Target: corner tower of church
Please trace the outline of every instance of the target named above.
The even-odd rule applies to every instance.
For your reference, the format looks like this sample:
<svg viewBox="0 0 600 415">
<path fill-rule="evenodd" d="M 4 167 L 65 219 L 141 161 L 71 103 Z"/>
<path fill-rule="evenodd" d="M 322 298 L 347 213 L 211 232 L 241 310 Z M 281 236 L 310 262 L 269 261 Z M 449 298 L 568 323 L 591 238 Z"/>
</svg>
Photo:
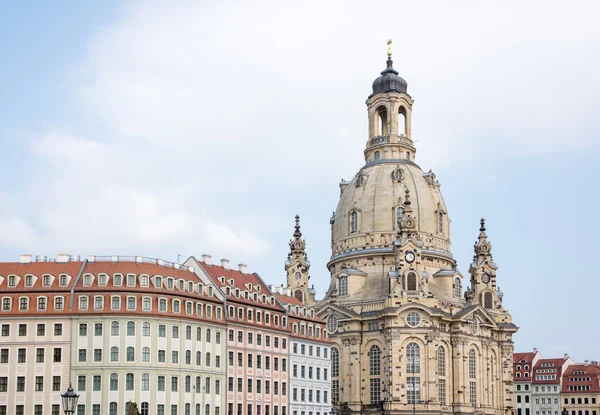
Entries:
<svg viewBox="0 0 600 415">
<path fill-rule="evenodd" d="M 411 132 L 413 100 L 407 91 L 407 83 L 394 68 L 389 48 L 386 68 L 374 82 L 366 102 L 369 134 L 364 152 L 365 162 L 352 179 L 340 183 L 340 199 L 331 221 L 332 253 L 329 263 L 330 285 L 323 299 L 313 305 L 319 316 L 326 320 L 333 344 L 332 355 L 332 402 L 336 411 L 348 414 L 376 412 L 404 414 L 412 413 L 483 414 L 507 415 L 512 413 L 512 336 L 517 330 L 508 311 L 502 307 L 502 294 L 497 286 L 497 267 L 491 256 L 491 246 L 482 220 L 473 261 L 469 269 L 471 285 L 463 291 L 463 279 L 450 248 L 450 221 L 438 180 L 432 171 L 424 172 L 415 161 L 416 150 Z M 292 250 L 286 268 L 289 286 L 295 284 L 301 289 L 306 274 L 299 274 L 299 284 L 294 283 L 295 269 L 302 270 L 302 253 Z"/>
</svg>

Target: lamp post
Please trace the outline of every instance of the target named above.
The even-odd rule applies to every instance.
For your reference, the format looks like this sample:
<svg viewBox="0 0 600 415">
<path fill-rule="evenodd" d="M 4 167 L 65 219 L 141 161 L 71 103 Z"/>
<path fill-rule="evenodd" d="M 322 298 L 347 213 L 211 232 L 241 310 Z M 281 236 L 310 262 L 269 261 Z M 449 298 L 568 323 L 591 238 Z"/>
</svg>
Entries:
<svg viewBox="0 0 600 415">
<path fill-rule="evenodd" d="M 66 392 L 60 395 L 62 399 L 63 405 L 63 410 L 65 415 L 74 415 L 79 395 L 75 393 L 70 383 Z"/>
</svg>

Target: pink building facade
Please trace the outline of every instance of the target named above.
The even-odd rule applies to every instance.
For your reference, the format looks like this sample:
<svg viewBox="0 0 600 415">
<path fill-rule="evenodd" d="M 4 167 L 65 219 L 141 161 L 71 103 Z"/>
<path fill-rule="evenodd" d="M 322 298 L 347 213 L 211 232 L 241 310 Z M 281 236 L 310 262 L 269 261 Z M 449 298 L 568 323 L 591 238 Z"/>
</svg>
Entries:
<svg viewBox="0 0 600 415">
<path fill-rule="evenodd" d="M 290 364 L 289 363 L 290 330 L 286 311 L 258 275 L 247 273 L 244 265 L 240 264 L 237 270 L 231 269 L 227 260 L 222 260 L 220 265 L 211 264 L 210 257 L 205 255 L 199 265 L 206 274 L 225 295 L 225 312 L 228 324 L 227 331 L 226 402 L 228 415 L 289 415 L 288 405 Z"/>
</svg>

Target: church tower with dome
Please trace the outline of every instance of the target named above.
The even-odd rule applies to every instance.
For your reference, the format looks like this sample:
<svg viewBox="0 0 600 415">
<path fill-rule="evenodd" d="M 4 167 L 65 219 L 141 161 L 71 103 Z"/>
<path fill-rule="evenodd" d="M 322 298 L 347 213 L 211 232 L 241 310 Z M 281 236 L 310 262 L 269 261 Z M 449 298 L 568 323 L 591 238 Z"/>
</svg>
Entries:
<svg viewBox="0 0 600 415">
<path fill-rule="evenodd" d="M 385 414 L 484 414 L 507 415 L 513 413 L 512 386 L 512 336 L 517 330 L 508 311 L 502 305 L 502 294 L 497 285 L 497 267 L 492 258 L 492 250 L 482 218 L 467 281 L 459 271 L 451 250 L 449 214 L 436 175 L 430 170 L 425 173 L 416 162 L 416 149 L 411 130 L 413 100 L 407 91 L 407 83 L 394 69 L 389 48 L 387 67 L 373 83 L 367 102 L 368 135 L 364 152 L 365 163 L 351 180 L 340 182 L 340 199 L 331 221 L 332 255 L 327 267 L 331 276 L 330 285 L 323 299 L 313 305 L 318 315 L 326 321 L 332 342 L 332 404 L 335 412 L 346 414 L 380 413 Z M 291 242 L 292 255 L 286 264 L 288 283 L 300 288 L 298 295 L 306 295 L 304 242 L 299 237 Z"/>
</svg>

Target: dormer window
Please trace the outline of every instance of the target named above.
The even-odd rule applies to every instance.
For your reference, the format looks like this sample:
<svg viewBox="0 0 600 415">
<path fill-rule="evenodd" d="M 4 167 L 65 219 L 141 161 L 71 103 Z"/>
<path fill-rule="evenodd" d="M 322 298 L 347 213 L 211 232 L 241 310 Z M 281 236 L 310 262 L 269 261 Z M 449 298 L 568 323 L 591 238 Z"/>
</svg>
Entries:
<svg viewBox="0 0 600 415">
<path fill-rule="evenodd" d="M 212 297 L 213 295 L 213 288 L 214 287 L 210 286 L 208 288 L 208 296 Z"/>
<path fill-rule="evenodd" d="M 33 276 L 31 275 L 27 275 L 25 279 L 25 286 L 30 287 L 34 286 L 33 285 Z"/>
<path fill-rule="evenodd" d="M 400 224 L 403 219 L 404 215 L 404 208 L 401 206 L 400 206 L 396 208 L 396 213 L 395 217 L 396 219 L 395 228 L 398 229 L 400 228 Z"/>
<path fill-rule="evenodd" d="M 140 286 L 143 287 L 148 287 L 149 285 L 149 277 L 147 275 L 144 275 L 140 276 Z"/>
<path fill-rule="evenodd" d="M 248 291 L 244 291 L 244 299 L 248 300 L 249 298 L 249 293 Z"/>
<path fill-rule="evenodd" d="M 188 290 L 189 292 L 193 292 L 194 291 L 193 288 L 193 282 L 189 281 L 188 284 Z"/>
<path fill-rule="evenodd" d="M 99 285 L 103 286 L 107 285 L 108 276 L 105 274 L 99 274 Z"/>
<path fill-rule="evenodd" d="M 158 288 L 162 288 L 162 278 L 160 277 L 155 277 L 155 287 Z"/>
<path fill-rule="evenodd" d="M 240 294 L 240 290 L 236 288 L 235 291 L 235 297 L 238 297 L 239 299 Z"/>
<path fill-rule="evenodd" d="M 92 283 L 92 275 L 88 274 L 86 274 L 85 276 L 84 274 L 84 278 L 83 285 L 86 286 L 90 286 Z"/>
<path fill-rule="evenodd" d="M 114 274 L 113 279 L 113 285 L 116 286 L 121 286 L 123 281 L 123 277 L 122 274 Z"/>
<path fill-rule="evenodd" d="M 253 296 L 253 301 L 256 301 L 254 302 L 258 301 L 258 297 L 257 293 L 254 293 Z"/>
<path fill-rule="evenodd" d="M 8 286 L 11 287 L 15 287 L 16 285 L 16 276 L 12 275 L 8 277 Z"/>
<path fill-rule="evenodd" d="M 173 278 L 167 278 L 167 288 L 169 289 L 173 289 L 173 286 L 174 282 Z"/>
<path fill-rule="evenodd" d="M 127 285 L 130 286 L 135 286 L 135 275 L 133 274 L 128 274 L 127 277 Z"/>
<path fill-rule="evenodd" d="M 62 286 L 66 286 L 68 283 L 68 276 L 65 274 L 61 274 L 59 277 L 59 285 Z"/>
<path fill-rule="evenodd" d="M 392 172 L 392 181 L 394 182 L 398 182 L 402 181 L 403 177 L 403 173 L 402 169 L 398 168 Z"/>
<path fill-rule="evenodd" d="M 347 296 L 348 294 L 348 277 L 344 275 L 339 277 L 338 287 L 339 295 L 342 296 Z"/>
<path fill-rule="evenodd" d="M 461 283 L 460 279 L 458 277 L 456 278 L 455 278 L 453 286 L 453 294 L 455 298 L 460 298 L 462 290 Z"/>
<path fill-rule="evenodd" d="M 44 275 L 43 278 L 43 284 L 46 288 L 47 287 L 51 285 L 51 276 L 49 275 Z"/>
<path fill-rule="evenodd" d="M 178 287 L 179 285 L 179 290 L 182 291 L 184 290 L 184 281 L 180 279 L 179 282 Z"/>
<path fill-rule="evenodd" d="M 351 233 L 355 233 L 358 232 L 358 212 L 355 210 L 351 212 L 350 217 L 350 231 Z"/>
</svg>

